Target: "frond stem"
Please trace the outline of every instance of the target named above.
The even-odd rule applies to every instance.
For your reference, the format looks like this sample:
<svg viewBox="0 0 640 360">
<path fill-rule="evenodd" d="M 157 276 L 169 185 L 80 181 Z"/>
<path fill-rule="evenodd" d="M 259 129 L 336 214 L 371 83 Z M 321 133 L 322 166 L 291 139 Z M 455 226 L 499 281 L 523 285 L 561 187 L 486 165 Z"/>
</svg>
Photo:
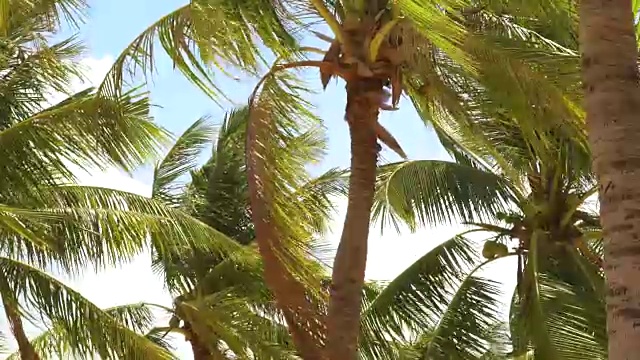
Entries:
<svg viewBox="0 0 640 360">
<path fill-rule="evenodd" d="M 325 5 L 322 0 L 310 0 L 310 1 L 314 7 L 325 21 L 335 35 L 337 40 L 341 43 L 343 43 L 344 38 L 343 34 L 342 29 L 337 19 L 333 16 L 329 10 Z"/>
</svg>

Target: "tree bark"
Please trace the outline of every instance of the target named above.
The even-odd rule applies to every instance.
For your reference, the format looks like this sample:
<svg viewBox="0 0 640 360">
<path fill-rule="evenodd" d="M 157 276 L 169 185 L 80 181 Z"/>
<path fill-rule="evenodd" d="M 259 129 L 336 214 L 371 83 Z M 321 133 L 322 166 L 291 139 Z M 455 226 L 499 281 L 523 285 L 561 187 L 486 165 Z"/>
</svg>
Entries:
<svg viewBox="0 0 640 360">
<path fill-rule="evenodd" d="M 193 354 L 194 360 L 212 360 L 212 356 L 209 351 L 207 347 L 201 344 L 195 339 L 191 339 L 190 342 Z"/>
<path fill-rule="evenodd" d="M 187 341 L 190 343 L 192 350 L 194 360 L 213 360 L 215 359 L 212 353 L 206 345 L 207 344 L 203 344 L 199 336 L 195 332 L 192 328 L 190 323 L 186 322 L 183 329 L 185 333 Z"/>
<path fill-rule="evenodd" d="M 609 337 L 609 360 L 637 359 L 640 355 L 640 120 L 640 90 L 637 60 L 637 48 L 633 25 L 633 17 L 630 0 L 581 0 L 580 5 L 580 38 L 582 54 L 582 64 L 589 139 L 592 148 L 594 169 L 599 181 L 600 210 L 605 240 L 604 268 L 608 284 L 607 301 L 607 329 Z"/>
<path fill-rule="evenodd" d="M 383 83 L 377 79 L 365 78 L 356 78 L 347 82 L 347 97 L 346 118 L 349 128 L 351 140 L 351 170 L 349 186 L 348 206 L 342 234 L 333 267 L 331 291 L 327 320 L 327 355 L 330 360 L 349 360 L 356 359 L 360 321 L 362 289 L 364 284 L 369 228 L 375 188 L 377 153 L 377 139 L 375 129 L 377 123 Z"/>
<path fill-rule="evenodd" d="M 18 344 L 19 353 L 22 360 L 41 360 L 27 336 L 24 330 L 20 314 L 17 310 L 17 303 L 13 299 L 9 299 L 5 296 L 2 296 L 2 299 L 4 310 L 10 325 L 11 331 L 15 338 Z"/>
</svg>

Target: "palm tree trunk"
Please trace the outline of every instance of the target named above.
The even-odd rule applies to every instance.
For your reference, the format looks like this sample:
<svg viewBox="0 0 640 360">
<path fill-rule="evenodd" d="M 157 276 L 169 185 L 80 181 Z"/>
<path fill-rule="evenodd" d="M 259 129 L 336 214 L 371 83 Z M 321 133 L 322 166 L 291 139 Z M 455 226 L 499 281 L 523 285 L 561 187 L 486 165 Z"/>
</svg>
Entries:
<svg viewBox="0 0 640 360">
<path fill-rule="evenodd" d="M 194 360 L 211 360 L 212 358 L 208 350 L 205 346 L 203 346 L 196 341 L 191 340 L 190 342 L 192 349 Z"/>
<path fill-rule="evenodd" d="M 361 299 L 366 267 L 368 235 L 375 188 L 377 153 L 377 141 L 375 126 L 377 122 L 382 91 L 382 81 L 375 79 L 365 79 L 357 78 L 347 82 L 347 98 L 346 119 L 348 123 L 351 139 L 351 170 L 349 186 L 348 206 L 342 234 L 333 267 L 331 291 L 327 321 L 327 355 L 330 360 L 351 360 L 356 358 L 360 323 Z"/>
<path fill-rule="evenodd" d="M 640 224 L 640 122 L 638 118 L 640 111 L 640 91 L 636 43 L 633 25 L 633 17 L 630 0 L 581 0 L 580 5 L 580 38 L 582 49 L 582 62 L 589 138 L 593 153 L 594 168 L 600 184 L 601 219 L 605 236 L 605 249 L 604 268 L 608 284 L 607 301 L 607 325 L 609 337 L 609 360 L 636 359 L 640 353 Z"/>
<path fill-rule="evenodd" d="M 183 328 L 186 332 L 187 338 L 191 346 L 194 360 L 213 360 L 213 357 L 207 346 L 203 344 L 198 336 L 192 329 L 191 325 L 187 322 Z"/>
<path fill-rule="evenodd" d="M 4 294 L 2 297 L 2 301 L 5 312 L 10 325 L 11 330 L 18 344 L 20 358 L 23 360 L 41 360 L 27 336 L 24 330 L 20 314 L 16 309 L 17 303 L 13 299 L 9 299 Z"/>
</svg>

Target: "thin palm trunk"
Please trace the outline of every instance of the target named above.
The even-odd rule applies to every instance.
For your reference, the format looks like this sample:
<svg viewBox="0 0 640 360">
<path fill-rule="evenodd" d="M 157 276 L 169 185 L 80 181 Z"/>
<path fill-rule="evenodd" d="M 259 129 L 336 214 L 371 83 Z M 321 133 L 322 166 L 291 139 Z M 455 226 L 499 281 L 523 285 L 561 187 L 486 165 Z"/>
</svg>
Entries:
<svg viewBox="0 0 640 360">
<path fill-rule="evenodd" d="M 347 98 L 346 119 L 348 123 L 351 139 L 351 170 L 347 211 L 342 234 L 333 267 L 331 293 L 327 321 L 327 355 L 330 360 L 350 360 L 356 358 L 360 325 L 361 297 L 364 282 L 371 211 L 375 189 L 377 151 L 375 126 L 377 122 L 382 91 L 382 84 L 381 80 L 356 78 L 347 82 Z"/>
<path fill-rule="evenodd" d="M 10 325 L 11 330 L 18 344 L 19 353 L 22 360 L 40 360 L 39 356 L 36 352 L 33 346 L 29 340 L 24 330 L 20 314 L 16 309 L 16 305 L 15 301 L 11 301 L 4 296 L 2 296 L 2 300 L 6 315 Z"/>
<path fill-rule="evenodd" d="M 582 62 L 589 138 L 593 153 L 594 168 L 600 184 L 601 219 L 605 236 L 605 251 L 604 268 L 608 283 L 607 306 L 607 325 L 609 337 L 609 360 L 636 359 L 640 353 L 640 225 L 640 147 L 640 91 L 636 42 L 633 25 L 633 17 L 630 0 L 581 0 L 580 5 L 580 38 L 583 56 Z"/>
</svg>

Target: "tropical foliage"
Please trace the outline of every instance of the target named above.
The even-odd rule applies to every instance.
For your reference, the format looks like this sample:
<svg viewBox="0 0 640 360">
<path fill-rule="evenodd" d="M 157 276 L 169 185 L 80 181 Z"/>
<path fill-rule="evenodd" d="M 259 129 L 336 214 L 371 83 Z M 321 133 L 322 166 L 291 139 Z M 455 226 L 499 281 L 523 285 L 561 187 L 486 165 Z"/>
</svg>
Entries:
<svg viewBox="0 0 640 360">
<path fill-rule="evenodd" d="M 249 354 L 261 359 L 279 359 L 292 357 L 295 352 L 280 312 L 274 305 L 272 297 L 262 277 L 262 262 L 253 245 L 255 237 L 249 207 L 249 196 L 247 183 L 245 148 L 242 140 L 245 136 L 249 113 L 246 107 L 229 112 L 219 127 L 211 156 L 201 168 L 197 165 L 203 149 L 211 144 L 214 127 L 205 119 L 199 119 L 184 132 L 165 156 L 155 167 L 152 197 L 184 211 L 214 229 L 247 246 L 225 256 L 203 251 L 184 257 L 177 256 L 167 257 L 160 252 L 154 252 L 154 268 L 164 277 L 167 288 L 176 296 L 169 326 L 155 329 L 155 333 L 179 332 L 190 342 L 196 359 L 222 358 L 226 356 L 245 357 Z M 294 191 L 301 202 L 300 209 L 310 215 L 305 220 L 318 235 L 323 232 L 332 209 L 332 199 L 345 193 L 345 182 L 341 172 L 332 170 L 304 184 Z M 306 132 L 288 142 L 285 150 L 289 157 L 283 165 L 293 169 L 321 155 L 324 144 L 320 131 Z M 308 265 L 321 273 L 320 265 L 307 260 Z M 296 171 L 303 175 L 307 171 L 301 167 Z M 302 244 L 314 239 L 299 239 Z M 188 173 L 191 181 L 182 181 Z"/>
<path fill-rule="evenodd" d="M 469 230 L 440 245 L 411 266 L 389 285 L 395 292 L 379 310 L 391 313 L 380 324 L 399 337 L 408 329 L 419 335 L 421 358 L 447 358 L 453 354 L 462 359 L 476 359 L 489 349 L 487 341 L 492 325 L 498 321 L 497 289 L 494 280 L 478 278 L 479 269 L 505 257 L 516 257 L 518 265 L 513 274 L 518 280 L 510 310 L 509 333 L 513 355 L 522 355 L 532 350 L 538 358 L 571 359 L 606 359 L 607 348 L 604 303 L 604 279 L 602 273 L 601 233 L 598 217 L 588 205 L 596 190 L 590 167 L 590 155 L 584 143 L 574 136 L 538 131 L 539 136 L 531 136 L 514 120 L 502 118 L 474 124 L 477 136 L 471 137 L 461 135 L 450 138 L 458 144 L 464 144 L 472 163 L 462 164 L 425 160 L 392 164 L 382 167 L 375 214 L 385 223 L 404 223 L 413 226 L 460 220 L 469 226 Z M 489 234 L 482 237 L 484 260 L 478 257 L 469 237 L 472 233 Z"/>
<path fill-rule="evenodd" d="M 197 248 L 225 252 L 237 247 L 234 242 L 182 213 L 143 197 L 105 189 L 74 185 L 77 169 L 104 169 L 110 166 L 131 171 L 157 154 L 168 138 L 167 133 L 152 122 L 149 112 L 150 105 L 147 94 L 136 89 L 114 91 L 106 81 L 97 89 L 86 89 L 69 94 L 70 82 L 80 76 L 78 61 L 83 52 L 83 46 L 72 37 L 50 45 L 46 37 L 57 30 L 62 17 L 74 18 L 76 7 L 83 3 L 46 1 L 30 2 L 12 1 L 1 5 L 0 92 L 2 115 L 0 121 L 0 141 L 3 181 L 0 191 L 0 230 L 2 237 L 0 248 L 0 292 L 6 317 L 23 359 L 36 359 L 51 355 L 46 352 L 49 346 L 61 346 L 68 353 L 78 357 L 120 358 L 124 354 L 133 359 L 164 359 L 172 357 L 166 350 L 128 327 L 114 314 L 99 308 L 52 274 L 59 273 L 75 275 L 87 270 L 87 266 L 99 269 L 127 261 L 149 246 L 149 236 L 160 253 L 193 253 Z M 52 341 L 30 343 L 23 323 L 24 319 L 46 326 L 62 336 Z M 65 94 L 66 98 L 55 104 L 48 103 L 54 92 Z"/>
<path fill-rule="evenodd" d="M 323 359 L 607 359 L 601 219 L 587 205 L 597 191 L 584 124 L 578 60 L 576 5 L 570 2 L 383 0 L 294 0 L 193 0 L 154 23 L 126 47 L 99 87 L 68 94 L 70 81 L 80 76 L 76 62 L 84 49 L 73 37 L 50 45 L 46 36 L 57 31 L 62 19 L 80 19 L 87 4 L 77 0 L 0 1 L 0 153 L 4 178 L 0 191 L 0 298 L 19 351 L 11 357 L 31 360 L 66 355 L 78 358 L 172 358 L 165 336 L 170 332 L 182 334 L 191 345 L 195 358 Z M 113 167 L 129 171 L 155 157 L 170 136 L 150 120 L 148 95 L 128 83 L 127 75 L 152 70 L 157 40 L 177 69 L 218 103 L 226 98 L 214 76 L 240 72 L 257 78 L 247 106 L 226 114 L 209 160 L 199 167 L 200 156 L 212 140 L 214 128 L 206 117 L 194 122 L 155 165 L 151 197 L 75 184 L 74 170 Z M 152 328 L 151 310 L 144 303 L 102 310 L 50 273 L 79 274 L 88 265 L 98 269 L 125 261 L 150 248 L 155 269 L 175 298 L 168 326 Z M 435 247 L 386 285 L 365 284 L 364 275 L 370 219 L 399 228 L 461 222 L 470 229 Z M 313 179 L 306 166 L 321 161 L 325 146 L 322 124 L 307 101 L 308 87 L 291 69 L 315 67 L 325 90 L 333 77 L 345 80 L 347 97 L 345 116 L 350 132 L 352 161 L 349 173 L 333 169 Z M 398 142 L 378 121 L 380 110 L 395 110 L 404 93 L 452 157 L 452 161 L 410 160 Z M 335 195 L 348 195 L 347 214 L 330 281 L 310 252 L 326 231 Z M 488 265 L 506 258 L 516 259 L 512 275 L 517 279 L 506 324 L 501 313 L 499 283 L 480 274 Z M 603 112 L 594 106 L 593 79 L 599 76 L 588 64 L 600 50 L 587 46 L 588 110 L 602 121 Z M 379 166 L 380 142 L 405 160 Z M 22 320 L 44 323 L 49 331 L 29 339 Z M 583 7 L 583 23 L 598 22 L 591 2 Z M 66 93 L 62 102 L 50 104 L 51 92 Z M 326 50 L 305 45 L 308 40 L 327 42 Z M 596 43 L 589 25 L 581 33 Z"/>
<path fill-rule="evenodd" d="M 125 71 L 148 70 L 153 60 L 153 39 L 158 39 L 179 70 L 216 100 L 225 98 L 213 76 L 214 72 L 228 74 L 237 70 L 250 75 L 258 75 L 267 61 L 259 49 L 263 46 L 277 57 L 249 100 L 252 119 L 248 133 L 249 183 L 258 243 L 265 263 L 265 278 L 287 316 L 287 322 L 304 357 L 316 358 L 325 348 L 329 356 L 354 357 L 359 317 L 370 213 L 374 192 L 378 140 L 402 156 L 406 155 L 394 137 L 376 121 L 380 109 L 393 110 L 405 92 L 420 111 L 452 114 L 457 121 L 464 122 L 475 113 L 461 102 L 480 111 L 502 111 L 528 121 L 529 127 L 543 119 L 560 119 L 564 122 L 579 121 L 581 114 L 576 105 L 575 93 L 563 90 L 576 88 L 577 56 L 569 48 L 575 48 L 575 38 L 561 34 L 574 34 L 575 20 L 568 7 L 554 7 L 554 11 L 544 11 L 545 5 L 533 6 L 519 2 L 438 2 L 409 0 L 393 1 L 338 1 L 304 0 L 289 2 L 267 0 L 241 2 L 194 0 L 154 23 L 131 43 L 118 59 L 111 78 L 113 84 L 121 84 Z M 282 190 L 291 187 L 291 178 L 272 165 L 281 161 L 269 152 L 280 150 L 283 132 L 274 118 L 286 115 L 293 121 L 302 121 L 310 115 L 300 93 L 303 89 L 286 70 L 301 67 L 317 67 L 324 88 L 332 77 L 342 78 L 347 84 L 346 120 L 350 127 L 352 154 L 350 198 L 342 240 L 335 261 L 327 319 L 316 314 L 317 301 L 307 299 L 304 274 L 297 274 L 285 264 L 303 261 L 283 239 L 299 238 L 291 234 L 307 230 L 290 228 L 299 223 Z M 328 50 L 306 47 L 297 39 L 314 37 L 328 42 Z M 323 54 L 320 60 L 306 60 L 306 54 Z M 558 66 L 572 69 L 569 73 L 558 75 Z"/>
</svg>

